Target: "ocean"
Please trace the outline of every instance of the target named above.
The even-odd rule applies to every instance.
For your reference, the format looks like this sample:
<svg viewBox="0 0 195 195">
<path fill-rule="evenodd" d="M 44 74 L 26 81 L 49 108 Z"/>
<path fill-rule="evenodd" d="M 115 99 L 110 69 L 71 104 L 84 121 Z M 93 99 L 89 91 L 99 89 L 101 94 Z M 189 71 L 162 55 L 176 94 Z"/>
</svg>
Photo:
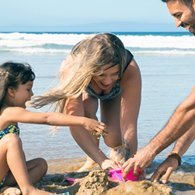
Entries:
<svg viewBox="0 0 195 195">
<path fill-rule="evenodd" d="M 144 146 L 166 123 L 178 104 L 188 95 L 195 83 L 195 68 L 194 64 L 195 60 L 195 38 L 187 32 L 115 32 L 123 42 L 126 48 L 132 52 L 140 68 L 142 76 L 142 100 L 138 123 L 138 140 L 139 148 Z M 45 32 L 35 33 L 34 32 L 22 33 L 17 32 L 11 33 L 0 33 L 0 63 L 4 62 L 8 60 L 23 62 L 28 62 L 33 68 L 37 76 L 34 85 L 34 95 L 40 95 L 50 88 L 56 85 L 57 81 L 58 70 L 62 61 L 70 51 L 73 45 L 87 36 L 95 33 L 76 33 L 72 32 L 66 33 L 49 33 Z M 21 136 L 25 152 L 27 159 L 38 157 L 42 157 L 48 160 L 67 158 L 75 158 L 84 156 L 84 152 L 79 147 L 72 138 L 68 128 L 66 127 L 59 128 L 58 133 L 52 134 L 51 127 L 44 125 L 20 124 L 21 130 Z M 195 144 L 192 144 L 183 157 L 183 162 L 189 164 L 195 165 Z M 156 156 L 157 161 L 165 158 L 173 146 L 172 145 Z M 101 140 L 101 147 L 108 153 L 108 149 Z M 48 107 L 40 109 L 40 111 L 48 111 Z"/>
</svg>

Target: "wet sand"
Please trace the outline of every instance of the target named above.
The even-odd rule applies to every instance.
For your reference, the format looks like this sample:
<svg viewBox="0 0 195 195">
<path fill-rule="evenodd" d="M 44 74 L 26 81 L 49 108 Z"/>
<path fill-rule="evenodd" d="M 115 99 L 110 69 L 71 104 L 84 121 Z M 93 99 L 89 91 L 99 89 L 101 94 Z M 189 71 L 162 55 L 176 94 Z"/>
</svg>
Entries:
<svg viewBox="0 0 195 195">
<path fill-rule="evenodd" d="M 99 169 L 99 166 L 95 166 L 89 171 L 79 173 L 75 171 L 81 167 L 85 160 L 84 158 L 80 159 L 63 159 L 48 161 L 49 168 L 47 174 L 41 181 L 36 184 L 36 187 L 56 194 L 67 195 L 116 195 L 120 194 L 127 195 L 172 195 L 195 195 L 195 167 L 192 165 L 182 165 L 179 170 L 171 175 L 170 181 L 167 185 L 163 184 L 151 182 L 149 179 L 152 173 L 158 165 L 157 163 L 153 163 L 146 171 L 146 179 L 138 182 L 130 182 L 132 181 L 118 183 L 112 182 L 108 179 L 107 173 Z M 74 184 L 66 178 L 75 178 Z"/>
<path fill-rule="evenodd" d="M 146 180 L 138 182 L 123 182 L 119 185 L 108 180 L 105 172 L 100 170 L 98 166 L 94 166 L 90 172 L 85 172 L 79 173 L 75 172 L 83 163 L 85 159 L 68 159 L 64 160 L 63 159 L 57 160 L 48 161 L 49 167 L 47 175 L 37 184 L 37 187 L 52 192 L 59 194 L 66 194 L 67 191 L 72 195 L 76 194 L 79 195 L 98 195 L 105 194 L 109 195 L 126 194 L 137 195 L 141 194 L 148 195 L 164 195 L 168 194 L 185 195 L 191 195 L 195 194 L 195 166 L 184 166 L 182 165 L 180 169 L 171 176 L 170 181 L 167 185 L 151 182 L 149 181 L 149 177 L 154 170 L 157 165 L 158 164 L 154 163 L 147 169 L 146 174 Z M 68 177 L 75 178 L 76 182 L 72 185 L 65 179 Z"/>
</svg>

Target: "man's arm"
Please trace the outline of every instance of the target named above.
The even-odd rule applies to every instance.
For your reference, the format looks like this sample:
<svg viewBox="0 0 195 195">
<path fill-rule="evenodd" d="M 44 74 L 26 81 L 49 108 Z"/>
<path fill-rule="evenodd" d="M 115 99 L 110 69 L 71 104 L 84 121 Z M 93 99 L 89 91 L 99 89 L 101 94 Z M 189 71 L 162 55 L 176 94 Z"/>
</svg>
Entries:
<svg viewBox="0 0 195 195">
<path fill-rule="evenodd" d="M 169 155 L 158 167 L 154 173 L 151 178 L 153 182 L 154 181 L 157 181 L 161 179 L 163 183 L 166 183 L 169 179 L 170 176 L 172 172 L 176 170 L 179 165 L 179 162 L 177 158 L 176 159 L 174 155 Z M 193 142 L 195 138 L 195 125 L 193 125 L 193 127 L 182 136 L 179 138 L 174 147 L 171 153 L 172 154 L 177 154 L 181 157 L 187 150 Z"/>
<path fill-rule="evenodd" d="M 134 157 L 135 158 L 131 158 L 123 165 L 124 171 L 124 175 L 132 168 L 134 168 L 135 172 L 138 168 L 144 168 L 148 166 L 155 157 L 155 156 L 172 143 L 181 136 L 188 130 L 191 129 L 195 122 L 195 87 L 193 87 L 193 89 L 189 96 L 180 104 L 170 119 L 167 124 L 150 142 L 143 148 L 138 151 Z"/>
<path fill-rule="evenodd" d="M 155 156 L 168 146 L 181 136 L 187 131 L 191 129 L 195 122 L 195 87 L 193 87 L 193 89 L 189 96 L 179 105 L 175 112 L 170 119 L 166 126 L 151 140 L 149 144 L 153 149 L 153 152 Z"/>
<path fill-rule="evenodd" d="M 192 128 L 188 131 L 179 139 L 178 140 L 175 145 L 172 151 L 172 153 L 176 153 L 180 155 L 180 156 L 184 156 L 183 155 L 187 150 L 193 142 L 195 138 L 195 123 Z"/>
</svg>

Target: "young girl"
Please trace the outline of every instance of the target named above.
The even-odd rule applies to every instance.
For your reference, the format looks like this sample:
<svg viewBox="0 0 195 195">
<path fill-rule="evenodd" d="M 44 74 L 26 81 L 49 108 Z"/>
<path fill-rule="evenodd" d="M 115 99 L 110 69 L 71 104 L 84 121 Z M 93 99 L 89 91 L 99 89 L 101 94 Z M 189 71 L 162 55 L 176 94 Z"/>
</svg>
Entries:
<svg viewBox="0 0 195 195">
<path fill-rule="evenodd" d="M 0 65 L 0 188 L 3 186 L 12 186 L 18 184 L 19 187 L 23 195 L 38 195 L 51 194 L 34 188 L 32 184 L 33 184 L 40 180 L 45 174 L 47 170 L 47 164 L 45 160 L 40 158 L 34 159 L 26 162 L 22 146 L 22 143 L 19 137 L 20 130 L 17 123 L 19 122 L 24 123 L 30 123 L 45 124 L 65 126 L 66 125 L 76 126 L 80 126 L 90 132 L 96 132 L 102 134 L 105 130 L 105 125 L 102 123 L 95 120 L 83 117 L 66 115 L 59 113 L 45 113 L 31 112 L 26 110 L 25 103 L 30 100 L 33 94 L 32 90 L 33 82 L 35 78 L 35 75 L 31 68 L 28 64 L 14 63 L 10 61 Z M 15 194 L 20 193 L 16 191 Z"/>
<path fill-rule="evenodd" d="M 59 87 L 50 92 L 46 95 L 42 97 L 37 97 L 34 101 L 35 106 L 40 107 L 49 103 L 58 102 L 59 111 L 72 115 L 85 116 L 95 119 L 97 119 L 96 114 L 99 107 L 102 121 L 106 123 L 108 131 L 108 136 L 103 136 L 106 144 L 113 149 L 114 157 L 120 157 L 117 151 L 123 147 L 122 143 L 127 151 L 131 155 L 135 154 L 137 149 L 137 121 L 141 98 L 141 77 L 139 68 L 132 54 L 124 46 L 120 39 L 113 34 L 107 33 L 102 33 L 85 39 L 75 45 L 67 59 L 63 62 L 61 72 L 60 71 L 61 81 Z M 104 169 L 111 167 L 113 168 L 119 166 L 115 163 L 118 159 L 112 160 L 107 158 L 104 153 L 100 150 L 97 137 L 85 131 L 84 127 L 71 127 L 71 132 L 75 140 L 87 154 L 90 157 Z M 86 163 L 81 170 L 89 167 L 93 162 L 89 157 Z"/>
</svg>

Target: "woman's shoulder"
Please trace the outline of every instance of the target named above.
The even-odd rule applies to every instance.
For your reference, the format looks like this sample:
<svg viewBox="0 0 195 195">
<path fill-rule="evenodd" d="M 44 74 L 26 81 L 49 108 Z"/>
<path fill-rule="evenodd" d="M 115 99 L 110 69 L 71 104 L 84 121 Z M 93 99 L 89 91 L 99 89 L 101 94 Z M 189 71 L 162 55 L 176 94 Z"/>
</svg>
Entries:
<svg viewBox="0 0 195 195">
<path fill-rule="evenodd" d="M 132 53 L 127 49 L 126 50 L 126 64 L 129 64 L 132 60 L 134 57 Z"/>
<path fill-rule="evenodd" d="M 125 49 L 126 53 L 126 60 L 125 64 L 123 68 L 123 72 L 125 72 L 127 68 L 132 61 L 134 57 L 133 55 L 129 50 Z"/>
</svg>

